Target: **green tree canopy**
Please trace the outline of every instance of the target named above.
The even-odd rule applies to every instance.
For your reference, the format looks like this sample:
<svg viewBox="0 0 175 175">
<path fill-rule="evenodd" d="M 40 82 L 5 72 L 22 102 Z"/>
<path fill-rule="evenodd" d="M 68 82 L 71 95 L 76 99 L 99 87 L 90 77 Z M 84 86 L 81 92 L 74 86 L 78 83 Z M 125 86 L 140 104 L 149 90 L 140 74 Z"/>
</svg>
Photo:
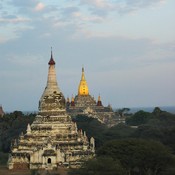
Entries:
<svg viewBox="0 0 175 175">
<path fill-rule="evenodd" d="M 76 170 L 72 170 L 70 173 L 70 174 L 81 175 L 126 175 L 126 172 L 118 160 L 114 160 L 110 157 L 98 157 L 93 159 L 92 159 L 84 163 L 84 164 L 80 169 Z"/>
<path fill-rule="evenodd" d="M 127 118 L 126 119 L 126 124 L 136 126 L 143 124 L 145 124 L 151 119 L 154 117 L 152 113 L 146 112 L 142 110 L 137 112 L 132 116 Z"/>
<path fill-rule="evenodd" d="M 127 170 L 128 174 L 135 174 L 139 173 L 143 175 L 148 175 L 146 174 L 153 175 L 157 175 L 170 163 L 172 159 L 171 155 L 169 151 L 165 146 L 158 142 L 152 141 L 148 141 L 140 139 L 128 139 L 126 140 L 117 140 L 111 141 L 102 146 L 97 153 L 98 156 L 109 156 L 115 160 L 119 160 L 120 161 L 122 166 Z"/>
<path fill-rule="evenodd" d="M 24 115 L 21 111 L 14 111 L 13 113 L 7 114 L 4 115 L 3 118 L 0 118 L 0 151 L 5 152 L 9 152 L 10 150 L 11 141 L 14 139 L 18 138 L 21 132 L 25 133 L 27 128 L 27 124 L 30 123 L 30 124 L 33 122 L 35 114 Z"/>
<path fill-rule="evenodd" d="M 82 129 L 84 132 L 85 130 L 88 137 L 94 137 L 96 141 L 96 146 L 97 148 L 104 144 L 104 138 L 103 133 L 107 130 L 107 126 L 104 124 L 100 123 L 97 119 L 88 117 L 88 116 L 83 115 L 79 115 L 75 117 L 74 116 L 73 121 L 77 123 L 78 129 Z"/>
</svg>

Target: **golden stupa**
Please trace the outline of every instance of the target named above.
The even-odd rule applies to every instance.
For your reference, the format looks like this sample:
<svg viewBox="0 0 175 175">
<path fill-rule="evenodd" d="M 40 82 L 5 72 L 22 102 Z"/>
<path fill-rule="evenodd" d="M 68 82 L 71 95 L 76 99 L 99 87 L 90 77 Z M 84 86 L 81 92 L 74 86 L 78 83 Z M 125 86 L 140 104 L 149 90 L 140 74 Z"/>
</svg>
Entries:
<svg viewBox="0 0 175 175">
<path fill-rule="evenodd" d="M 69 99 L 66 104 L 66 109 L 68 113 L 69 114 L 74 117 L 78 115 L 85 115 L 90 117 L 97 118 L 101 123 L 105 123 L 106 124 L 110 127 L 113 126 L 114 122 L 110 122 L 113 120 L 113 117 L 115 114 L 112 109 L 110 105 L 108 106 L 103 106 L 100 94 L 98 97 L 98 101 L 96 101 L 94 97 L 90 95 L 88 85 L 86 81 L 85 76 L 84 68 L 82 68 L 82 73 L 80 82 L 78 88 L 78 94 L 73 97 L 70 103 Z"/>
<path fill-rule="evenodd" d="M 82 68 L 82 74 L 79 86 L 78 91 L 78 95 L 82 95 L 85 96 L 89 95 L 89 92 L 87 83 L 85 79 L 84 68 Z"/>
</svg>

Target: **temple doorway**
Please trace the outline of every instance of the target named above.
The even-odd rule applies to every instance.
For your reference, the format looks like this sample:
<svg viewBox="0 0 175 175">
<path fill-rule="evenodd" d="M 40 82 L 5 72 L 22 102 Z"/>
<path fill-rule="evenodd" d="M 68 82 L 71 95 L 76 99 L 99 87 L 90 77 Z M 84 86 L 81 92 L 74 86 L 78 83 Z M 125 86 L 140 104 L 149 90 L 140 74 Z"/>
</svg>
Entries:
<svg viewBox="0 0 175 175">
<path fill-rule="evenodd" d="M 48 164 L 51 164 L 51 158 L 48 158 Z"/>
</svg>

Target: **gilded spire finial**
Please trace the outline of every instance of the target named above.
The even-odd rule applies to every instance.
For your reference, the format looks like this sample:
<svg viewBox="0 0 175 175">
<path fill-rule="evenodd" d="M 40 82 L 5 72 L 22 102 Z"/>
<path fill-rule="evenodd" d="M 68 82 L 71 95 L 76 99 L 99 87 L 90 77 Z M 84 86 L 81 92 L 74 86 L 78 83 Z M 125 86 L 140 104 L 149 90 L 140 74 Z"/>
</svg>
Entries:
<svg viewBox="0 0 175 175">
<path fill-rule="evenodd" d="M 84 70 L 84 65 L 82 68 L 82 75 L 81 80 L 84 81 L 85 81 L 85 77 Z"/>
</svg>

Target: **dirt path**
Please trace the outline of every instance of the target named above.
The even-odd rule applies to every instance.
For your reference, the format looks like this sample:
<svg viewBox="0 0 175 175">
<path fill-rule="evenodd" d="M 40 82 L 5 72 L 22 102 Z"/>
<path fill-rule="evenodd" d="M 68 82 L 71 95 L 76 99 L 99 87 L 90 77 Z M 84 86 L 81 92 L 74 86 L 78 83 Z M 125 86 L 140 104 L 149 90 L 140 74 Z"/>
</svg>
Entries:
<svg viewBox="0 0 175 175">
<path fill-rule="evenodd" d="M 12 171 L 14 170 L 8 170 L 7 167 L 3 166 L 0 166 L 0 175 L 68 175 L 68 170 L 64 168 L 60 168 L 57 170 L 48 170 L 50 171 L 44 170 L 33 171 L 31 170 L 20 170 L 16 171 L 18 170 Z"/>
</svg>

